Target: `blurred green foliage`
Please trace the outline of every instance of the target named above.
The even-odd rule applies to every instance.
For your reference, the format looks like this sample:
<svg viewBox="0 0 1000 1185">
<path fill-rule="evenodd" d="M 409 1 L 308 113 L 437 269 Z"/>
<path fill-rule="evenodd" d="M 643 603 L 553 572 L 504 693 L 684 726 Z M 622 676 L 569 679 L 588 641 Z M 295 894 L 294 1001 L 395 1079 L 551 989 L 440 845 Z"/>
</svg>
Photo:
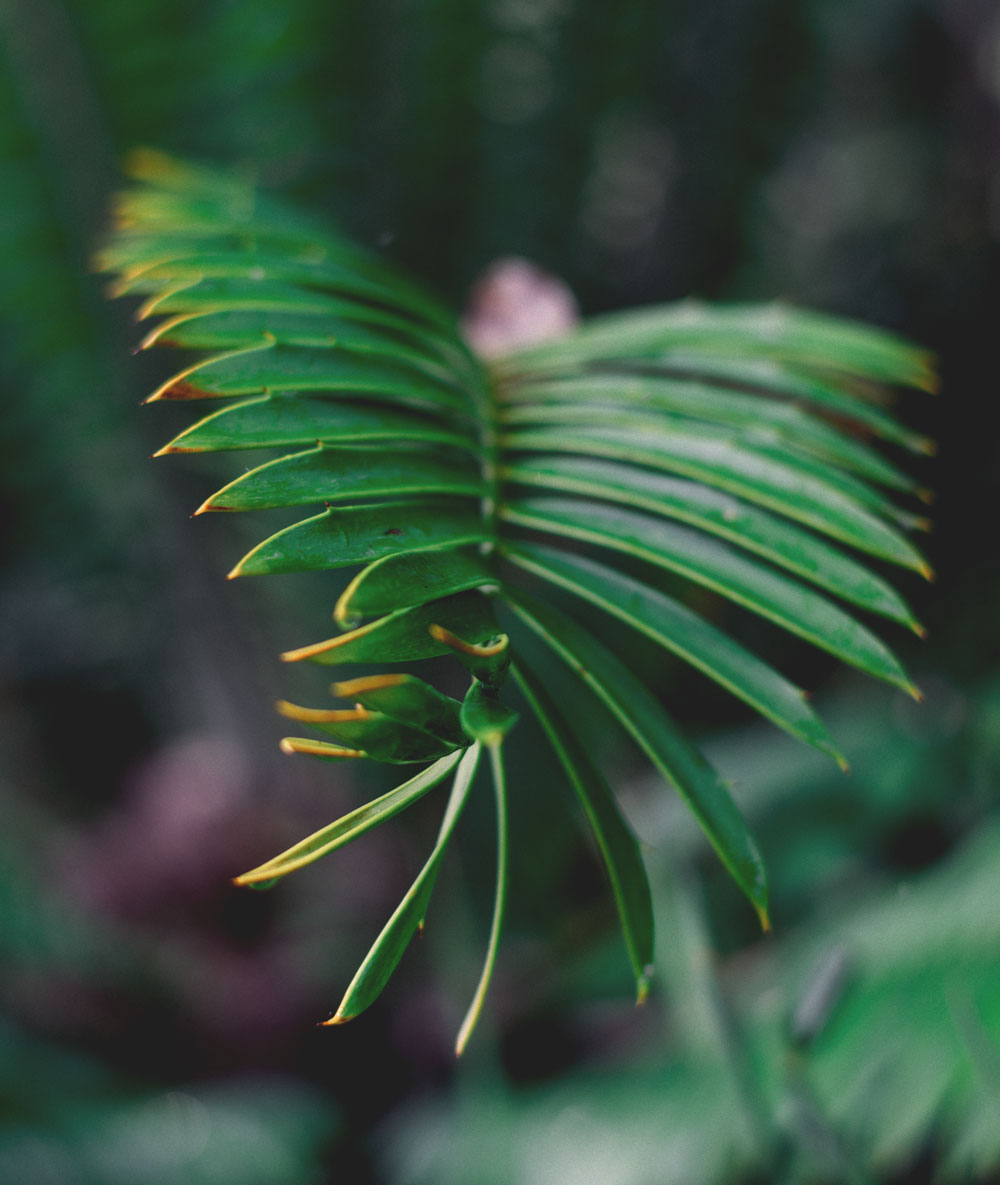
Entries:
<svg viewBox="0 0 1000 1185">
<path fill-rule="evenodd" d="M 0 1176 L 30 1185 L 74 1181 L 493 1181 L 620 1181 L 989 1180 L 996 1170 L 996 816 L 1000 565 L 991 533 L 1000 470 L 996 435 L 986 428 L 998 291 L 999 16 L 979 0 L 721 0 L 716 4 L 546 0 L 322 2 L 318 0 L 10 0 L 0 7 L 0 311 L 2 571 L 0 578 L 0 771 L 4 816 L 0 1001 L 5 1012 Z M 945 395 L 904 418 L 940 440 L 940 456 L 922 477 L 939 491 L 930 550 L 940 583 L 913 596 L 931 639 L 905 654 L 929 696 L 923 709 L 867 700 L 850 680 L 830 689 L 833 732 L 856 768 L 845 781 L 758 732 L 723 735 L 717 753 L 762 834 L 777 893 L 773 944 L 755 940 L 673 812 L 620 771 L 639 833 L 662 846 L 661 990 L 640 1015 L 628 1011 L 602 885 L 571 833 L 540 849 L 523 816 L 511 939 L 501 961 L 495 1044 L 455 1074 L 446 1055 L 452 978 L 470 975 L 464 949 L 485 916 L 474 843 L 457 903 L 362 1030 L 315 1034 L 320 1020 L 429 841 L 430 815 L 268 907 L 235 905 L 225 878 L 352 802 L 350 786 L 279 763 L 268 699 L 274 653 L 292 641 L 275 630 L 279 604 L 319 628 L 333 603 L 324 581 L 243 592 L 216 579 L 220 557 L 241 554 L 231 530 L 183 519 L 209 490 L 197 465 L 145 464 L 171 412 L 133 406 L 158 377 L 126 356 L 135 336 L 86 270 L 123 151 L 142 144 L 242 167 L 340 219 L 348 231 L 384 248 L 457 303 L 474 275 L 497 254 L 523 253 L 569 279 L 587 312 L 683 295 L 785 297 L 894 327 L 942 353 Z M 828 1020 L 810 1040 L 790 1024 L 825 967 L 845 968 Z M 693 728 L 717 717 L 718 701 L 662 676 Z M 785 671 L 818 688 L 829 670 L 789 647 Z M 547 775 L 540 758 L 516 773 L 542 813 Z M 329 899 L 347 896 L 357 929 L 333 931 Z M 430 1101 L 376 1128 L 415 1089 Z M 565 988 L 572 951 L 590 950 Z M 208 1116 L 214 1134 L 193 1157 Z"/>
</svg>

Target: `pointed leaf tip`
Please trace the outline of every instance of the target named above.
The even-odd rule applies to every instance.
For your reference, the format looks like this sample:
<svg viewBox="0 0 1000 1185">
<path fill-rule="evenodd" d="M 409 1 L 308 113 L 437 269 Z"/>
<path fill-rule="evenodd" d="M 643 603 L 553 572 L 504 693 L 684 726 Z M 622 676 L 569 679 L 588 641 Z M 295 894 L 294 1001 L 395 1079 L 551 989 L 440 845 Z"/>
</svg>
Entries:
<svg viewBox="0 0 1000 1185">
<path fill-rule="evenodd" d="M 654 971 L 652 964 L 648 964 L 643 970 L 642 974 L 637 980 L 637 984 L 636 1007 L 641 1007 L 646 1004 L 651 988 L 651 982 Z"/>
</svg>

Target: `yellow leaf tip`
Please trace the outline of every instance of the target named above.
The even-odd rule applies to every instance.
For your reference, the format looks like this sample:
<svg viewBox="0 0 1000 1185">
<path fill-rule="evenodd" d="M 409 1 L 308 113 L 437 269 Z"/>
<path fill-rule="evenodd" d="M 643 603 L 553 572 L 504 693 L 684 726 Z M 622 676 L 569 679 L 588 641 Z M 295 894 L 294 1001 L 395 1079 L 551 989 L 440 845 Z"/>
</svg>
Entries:
<svg viewBox="0 0 1000 1185">
<path fill-rule="evenodd" d="M 327 1027 L 341 1025 L 354 1018 L 344 1015 L 339 1011 L 325 1021 L 319 1022 L 318 1027 Z"/>
</svg>

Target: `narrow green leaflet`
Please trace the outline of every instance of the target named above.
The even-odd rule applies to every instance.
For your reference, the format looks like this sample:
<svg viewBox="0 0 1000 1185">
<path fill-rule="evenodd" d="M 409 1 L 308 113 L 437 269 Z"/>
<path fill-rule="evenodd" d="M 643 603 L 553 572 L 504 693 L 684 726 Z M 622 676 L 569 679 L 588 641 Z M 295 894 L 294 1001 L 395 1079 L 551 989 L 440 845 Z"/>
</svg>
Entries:
<svg viewBox="0 0 1000 1185">
<path fill-rule="evenodd" d="M 359 298 L 412 315 L 433 326 L 451 328 L 454 322 L 453 315 L 408 282 L 393 276 L 390 280 L 370 279 L 351 267 L 331 259 L 314 259 L 290 256 L 279 252 L 246 251 L 206 253 L 193 257 L 158 263 L 124 274 L 116 288 L 116 295 L 157 292 L 177 282 L 207 278 L 235 279 L 250 278 L 311 287 Z"/>
<path fill-rule="evenodd" d="M 872 394 L 870 389 L 857 390 L 837 375 L 839 382 L 829 381 L 811 370 L 794 368 L 788 364 L 764 358 L 727 357 L 709 352 L 701 353 L 670 350 L 649 364 L 672 374 L 697 376 L 709 382 L 778 395 L 812 405 L 841 419 L 852 421 L 876 436 L 919 453 L 933 453 L 933 443 L 896 421 L 890 414 L 868 401 Z"/>
<path fill-rule="evenodd" d="M 484 966 L 471 1003 L 460 1027 L 455 1046 L 456 1056 L 462 1056 L 480 1017 L 495 966 L 505 913 L 508 873 L 508 836 L 506 780 L 501 745 L 494 745 L 489 749 L 496 815 L 497 837 L 497 865 L 493 912 Z"/>
<path fill-rule="evenodd" d="M 522 384 L 508 388 L 510 404 L 502 413 L 505 424 L 567 423 L 622 423 L 623 406 L 648 412 L 663 411 L 714 423 L 773 435 L 789 445 L 840 464 L 866 478 L 895 489 L 912 492 L 917 483 L 872 450 L 846 436 L 792 404 L 761 396 L 715 387 L 707 383 L 649 374 L 583 376 Z"/>
<path fill-rule="evenodd" d="M 326 1024 L 339 1024 L 354 1018 L 371 1005 L 382 991 L 425 915 L 442 859 L 468 797 L 481 751 L 479 745 L 473 745 L 461 758 L 436 845 L 422 870 L 369 951 L 350 984 L 335 1014 Z"/>
<path fill-rule="evenodd" d="M 638 842 L 623 819 L 611 791 L 540 681 L 519 661 L 512 671 L 530 707 L 538 719 L 567 775 L 594 834 L 610 880 L 637 989 L 637 1001 L 641 1003 L 648 993 L 650 968 L 654 951 L 654 924 L 649 887 Z"/>
<path fill-rule="evenodd" d="M 433 789 L 456 767 L 461 757 L 461 751 L 455 751 L 442 758 L 390 792 L 355 810 L 316 832 L 265 863 L 236 878 L 233 883 L 242 886 L 269 887 L 287 874 L 309 865 L 323 856 L 344 846 L 381 823 L 398 814 Z"/>
<path fill-rule="evenodd" d="M 199 278 L 179 281 L 149 295 L 138 310 L 137 319 L 141 321 L 157 315 L 187 316 L 203 313 L 227 313 L 231 311 L 264 310 L 288 313 L 321 313 L 333 315 L 346 315 L 346 309 L 366 309 L 362 305 L 316 290 L 254 277 L 233 278 Z M 162 328 L 169 329 L 169 321 Z"/>
<path fill-rule="evenodd" d="M 501 512 L 506 522 L 611 548 L 678 573 L 762 615 L 866 673 L 913 693 L 912 684 L 896 659 L 878 638 L 826 598 L 700 533 L 652 517 L 610 505 L 579 499 L 550 498 L 521 499 L 504 505 Z"/>
<path fill-rule="evenodd" d="M 392 403 L 402 403 L 442 415 L 467 417 L 470 405 L 469 398 L 452 387 L 376 359 L 361 359 L 350 351 L 331 348 L 310 349 L 267 343 L 216 356 L 187 368 L 163 384 L 147 402 L 162 400 L 235 397 L 265 393 L 308 391 L 343 392 L 358 400 L 373 397 Z"/>
<path fill-rule="evenodd" d="M 370 505 L 331 507 L 320 514 L 284 529 L 260 543 L 233 568 L 229 577 L 330 569 L 369 562 L 384 556 L 424 551 L 482 541 L 486 538 L 484 523 L 475 503 L 436 502 L 425 499 L 387 502 Z"/>
<path fill-rule="evenodd" d="M 274 342 L 286 347 L 338 348 L 350 351 L 361 357 L 386 357 L 407 365 L 442 375 L 440 353 L 416 333 L 392 334 L 377 330 L 359 321 L 325 312 L 299 312 L 257 308 L 186 314 L 170 318 L 161 323 L 144 338 L 141 344 L 143 349 L 159 344 L 192 349 L 233 351 Z"/>
<path fill-rule="evenodd" d="M 844 372 L 879 381 L 910 385 L 927 390 L 936 389 L 932 355 L 887 332 L 853 322 L 779 304 L 712 306 L 692 300 L 681 303 L 595 317 L 567 338 L 518 351 L 507 360 L 511 368 L 550 363 L 587 362 L 603 358 L 656 356 L 668 350 L 696 348 L 707 353 L 782 359 Z"/>
<path fill-rule="evenodd" d="M 179 282 L 149 296 L 136 315 L 141 321 L 160 314 L 168 317 L 147 334 L 143 347 L 158 343 L 184 345 L 183 334 L 198 331 L 192 322 L 199 317 L 236 317 L 255 314 L 267 317 L 335 317 L 354 324 L 388 330 L 415 347 L 446 362 L 468 366 L 470 359 L 468 349 L 454 333 L 432 329 L 386 310 L 311 289 L 252 278 L 206 279 Z M 272 335 L 282 341 L 280 329 Z"/>
<path fill-rule="evenodd" d="M 466 547 L 411 554 L 386 556 L 372 563 L 356 576 L 338 600 L 334 613 L 335 621 L 354 624 L 364 617 L 390 612 L 394 609 L 422 604 L 429 600 L 470 589 L 496 586 L 496 577 L 478 553 Z"/>
<path fill-rule="evenodd" d="M 432 626 L 441 626 L 474 643 L 485 643 L 496 637 L 499 631 L 489 599 L 473 590 L 392 613 L 339 636 L 286 652 L 281 656 L 284 661 L 310 660 L 325 665 L 378 662 L 405 662 L 451 653 L 453 646 L 431 633 Z"/>
<path fill-rule="evenodd" d="M 578 453 L 671 472 L 726 490 L 766 507 L 867 552 L 926 574 L 927 564 L 914 547 L 898 532 L 833 486 L 785 463 L 774 460 L 738 441 L 706 438 L 694 433 L 662 433 L 655 436 L 628 428 L 597 428 L 586 427 L 512 432 L 503 438 L 504 445 L 514 451 Z"/>
<path fill-rule="evenodd" d="M 357 407 L 345 400 L 286 396 L 264 396 L 221 409 L 181 433 L 155 455 L 183 452 L 207 452 L 289 446 L 302 448 L 320 443 L 331 443 L 420 441 L 475 451 L 476 445 L 473 436 L 458 433 L 433 420 L 376 405 Z"/>
<path fill-rule="evenodd" d="M 240 511 L 339 502 L 351 499 L 409 495 L 450 495 L 480 497 L 486 492 L 479 471 L 463 463 L 467 458 L 419 448 L 385 447 L 375 450 L 359 446 L 320 445 L 315 448 L 276 459 L 239 476 L 205 501 L 196 513 L 211 511 Z"/>
<path fill-rule="evenodd" d="M 460 723 L 461 704 L 415 676 L 403 673 L 390 673 L 364 677 L 334 684 L 332 690 L 336 696 L 354 701 L 368 708 L 420 728 L 448 742 L 455 747 L 464 747 L 468 742 Z"/>
<path fill-rule="evenodd" d="M 276 709 L 285 717 L 305 723 L 331 736 L 344 747 L 359 750 L 372 759 L 393 764 L 404 764 L 434 760 L 452 751 L 456 746 L 440 737 L 391 716 L 362 707 L 348 710 L 334 709 L 309 709 L 280 700 Z"/>
<path fill-rule="evenodd" d="M 697 615 L 659 591 L 593 561 L 533 544 L 504 544 L 504 556 L 518 566 L 598 606 L 694 666 L 783 729 L 843 762 L 822 724 L 809 707 L 802 692 L 766 664 Z"/>
<path fill-rule="evenodd" d="M 571 673 L 592 689 L 691 809 L 717 854 L 756 910 L 765 929 L 769 928 L 766 872 L 756 842 L 724 783 L 696 748 L 688 742 L 651 691 L 599 641 L 566 616 L 525 593 L 511 591 L 507 604 L 517 615 L 564 662 Z"/>
<path fill-rule="evenodd" d="M 690 418 L 663 413 L 654 416 L 645 413 L 629 415 L 626 427 L 633 438 L 642 438 L 650 448 L 665 449 L 669 455 L 689 456 L 692 450 L 698 455 L 731 448 L 737 450 L 744 467 L 752 470 L 769 465 L 786 482 L 800 487 L 804 481 L 813 492 L 826 492 L 838 495 L 850 505 L 884 519 L 906 525 L 912 524 L 913 516 L 868 482 L 832 465 L 821 462 L 808 453 L 797 451 L 763 426 L 759 429 L 733 429 L 714 424 L 698 424 Z M 606 414 L 599 420 L 566 426 L 561 430 L 574 434 L 609 434 L 619 431 L 621 415 Z M 535 430 L 542 432 L 557 432 L 561 425 L 550 425 Z"/>
<path fill-rule="evenodd" d="M 907 605 L 889 584 L 847 555 L 791 523 L 724 492 L 658 472 L 594 458 L 539 455 L 527 463 L 513 463 L 503 467 L 502 476 L 508 482 L 602 499 L 685 522 L 744 548 L 850 602 L 923 633 Z"/>
</svg>

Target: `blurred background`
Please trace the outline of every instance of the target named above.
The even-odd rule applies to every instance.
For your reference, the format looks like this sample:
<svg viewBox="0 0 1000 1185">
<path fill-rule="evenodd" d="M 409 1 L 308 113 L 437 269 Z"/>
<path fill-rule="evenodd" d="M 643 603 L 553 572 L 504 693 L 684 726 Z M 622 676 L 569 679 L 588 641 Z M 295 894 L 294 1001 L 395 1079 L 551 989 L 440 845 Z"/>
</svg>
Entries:
<svg viewBox="0 0 1000 1185">
<path fill-rule="evenodd" d="M 549 1185 L 1000 1181 L 1000 679 L 999 444 L 992 418 L 1000 268 L 1000 9 L 990 0 L 618 0 L 5 0 L 0 7 L 0 538 L 0 1180 L 16 1185 Z M 272 699 L 293 690 L 275 655 L 328 629 L 331 592 L 321 578 L 221 579 L 260 529 L 226 517 L 187 518 L 213 488 L 213 463 L 146 459 L 188 416 L 136 403 L 172 369 L 170 357 L 131 357 L 140 333 L 89 269 L 124 152 L 141 144 L 247 170 L 385 251 L 460 307 L 476 275 L 498 256 L 523 255 L 566 279 L 586 313 L 696 294 L 713 299 L 787 299 L 897 329 L 941 353 L 943 395 L 908 395 L 898 413 L 941 445 L 920 476 L 939 492 L 927 548 L 938 582 L 902 581 L 931 635 L 892 638 L 927 695 L 920 708 L 767 634 L 768 655 L 812 689 L 853 769 L 851 777 L 668 675 L 664 693 L 734 783 L 771 866 L 776 934 L 767 941 L 683 814 L 625 753 L 611 752 L 630 817 L 648 846 L 658 908 L 657 989 L 643 1010 L 631 1007 L 628 968 L 599 868 L 534 746 L 521 747 L 510 926 L 484 1025 L 462 1065 L 449 1052 L 485 943 L 491 839 L 487 817 L 470 816 L 437 891 L 428 930 L 371 1012 L 344 1028 L 317 1030 L 419 864 L 435 825 L 434 808 L 389 827 L 266 895 L 234 891 L 228 880 L 354 805 L 362 790 L 338 769 L 280 756 Z M 383 775 L 365 771 L 366 798 Z"/>
</svg>

